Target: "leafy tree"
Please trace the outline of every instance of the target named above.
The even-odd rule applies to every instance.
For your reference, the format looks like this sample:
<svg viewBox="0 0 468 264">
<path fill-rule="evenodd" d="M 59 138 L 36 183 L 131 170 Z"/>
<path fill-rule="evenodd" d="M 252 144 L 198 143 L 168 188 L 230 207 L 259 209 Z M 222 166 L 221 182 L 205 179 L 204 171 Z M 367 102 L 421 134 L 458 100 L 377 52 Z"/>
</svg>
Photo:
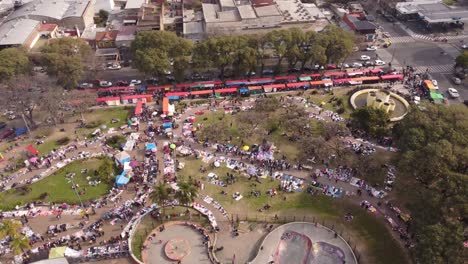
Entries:
<svg viewBox="0 0 468 264">
<path fill-rule="evenodd" d="M 97 173 L 98 171 L 98 176 L 102 181 L 107 183 L 110 184 L 114 181 L 115 177 L 115 173 L 114 175 L 115 169 L 114 164 L 109 158 L 105 158 L 102 160 L 102 164 L 98 167 Z"/>
<path fill-rule="evenodd" d="M 279 102 L 276 97 L 265 97 L 263 98 L 257 98 L 255 102 L 255 104 L 253 110 L 257 112 L 273 112 L 277 110 L 278 108 Z"/>
<path fill-rule="evenodd" d="M 0 238 L 2 239 L 6 237 L 10 237 L 15 235 L 19 233 L 19 231 L 22 226 L 20 222 L 16 220 L 8 219 L 4 219 L 4 220 L 0 222 Z"/>
<path fill-rule="evenodd" d="M 412 108 L 405 118 L 393 128 L 393 134 L 401 153 L 395 157 L 398 167 L 398 173 L 407 178 L 408 183 L 401 187 L 402 192 L 412 193 L 413 199 L 407 203 L 413 218 L 412 230 L 415 234 L 416 244 L 413 254 L 416 263 L 464 263 L 466 259 L 466 249 L 463 248 L 464 236 L 468 221 L 468 199 L 466 195 L 468 191 L 468 119 L 468 109 L 462 105 L 445 106 L 425 105 L 424 109 Z"/>
<path fill-rule="evenodd" d="M 73 114 L 78 113 L 80 114 L 81 122 L 85 122 L 86 121 L 84 115 L 84 114 L 87 110 L 88 112 L 90 107 L 95 105 L 96 103 L 97 94 L 95 93 L 85 93 L 78 91 L 74 91 L 70 93 L 68 94 L 70 94 L 72 98 L 77 98 L 78 100 L 70 102 L 69 106 L 74 110 Z"/>
<path fill-rule="evenodd" d="M 274 51 L 278 59 L 276 67 L 276 72 L 280 72 L 281 70 L 281 65 L 284 59 L 287 54 L 288 43 L 290 42 L 290 35 L 288 31 L 286 30 L 273 30 L 266 34 L 266 38 L 269 43 L 271 44 Z"/>
<path fill-rule="evenodd" d="M 198 189 L 196 186 L 189 182 L 181 181 L 183 182 L 178 182 L 177 186 L 178 184 L 179 189 L 176 193 L 175 197 L 179 200 L 180 204 L 186 205 L 190 204 L 194 201 L 198 194 Z"/>
<path fill-rule="evenodd" d="M 468 51 L 465 50 L 465 51 L 458 56 L 457 55 L 456 61 L 456 65 L 464 68 L 468 68 Z"/>
<path fill-rule="evenodd" d="M 298 155 L 298 161 L 302 164 L 312 164 L 320 160 L 329 158 L 331 154 L 331 151 L 329 146 L 326 142 L 322 137 L 307 137 L 300 140 L 301 150 Z"/>
<path fill-rule="evenodd" d="M 55 77 L 58 83 L 65 88 L 71 89 L 77 86 L 84 73 L 85 67 L 85 63 L 91 59 L 91 53 L 92 51 L 90 47 L 83 39 L 67 38 L 63 38 L 57 39 L 49 45 L 44 47 L 42 50 L 42 62 L 48 75 Z"/>
<path fill-rule="evenodd" d="M 11 239 L 10 243 L 10 246 L 14 253 L 15 254 L 17 255 L 22 253 L 26 250 L 29 250 L 31 247 L 29 243 L 29 239 L 27 236 L 20 234 L 15 234 L 9 238 Z"/>
<path fill-rule="evenodd" d="M 192 52 L 193 44 L 187 40 L 179 37 L 172 32 L 162 31 L 146 31 L 144 32 L 139 32 L 132 44 L 132 49 L 135 55 L 133 62 L 136 68 L 143 73 L 150 75 L 164 76 L 166 72 L 171 71 L 171 59 L 174 63 L 174 69 L 179 80 L 185 70 L 188 66 L 189 58 Z"/>
<path fill-rule="evenodd" d="M 260 65 L 260 73 L 262 74 L 264 70 L 266 62 L 267 59 L 271 57 L 271 56 L 268 49 L 268 41 L 265 35 L 250 35 L 249 42 L 249 46 L 253 48 L 255 51 L 256 65 Z"/>
<path fill-rule="evenodd" d="M 169 195 L 171 190 L 169 186 L 164 182 L 160 182 L 160 183 L 154 186 L 153 190 L 150 194 L 150 198 L 152 202 L 158 204 L 161 208 L 162 206 L 162 215 L 164 218 L 165 213 L 165 209 L 164 205 L 166 201 L 168 201 L 170 197 Z"/>
<path fill-rule="evenodd" d="M 27 74 L 30 70 L 30 64 L 27 53 L 26 49 L 22 48 L 8 48 L 0 51 L 0 81 L 5 82 L 10 80 L 14 77 L 23 74 Z"/>
<path fill-rule="evenodd" d="M 353 34 L 349 33 L 338 27 L 333 25 L 328 25 L 324 30 L 319 33 L 322 35 L 322 45 L 325 49 L 325 53 L 327 58 L 327 63 L 338 63 L 351 54 L 353 49 L 355 40 Z"/>
<path fill-rule="evenodd" d="M 345 123 L 341 122 L 319 122 L 319 124 L 322 129 L 322 135 L 326 141 L 327 141 L 333 138 L 338 137 L 349 135 L 350 133 L 349 129 L 346 127 Z"/>
<path fill-rule="evenodd" d="M 387 131 L 387 126 L 389 118 L 387 113 L 381 109 L 377 109 L 372 107 L 363 107 L 365 108 L 360 108 L 354 111 L 351 115 L 351 123 L 354 128 L 361 129 L 373 135 L 380 136 L 385 135 Z"/>
<path fill-rule="evenodd" d="M 214 122 L 214 123 L 206 125 L 198 132 L 197 136 L 200 140 L 217 141 L 227 140 L 231 134 L 230 132 L 230 128 L 228 126 L 225 122 Z"/>
<path fill-rule="evenodd" d="M 286 57 L 288 64 L 288 68 L 291 69 L 296 65 L 300 58 L 301 52 L 306 46 L 304 45 L 306 36 L 304 32 L 300 29 L 298 28 L 292 28 L 288 30 L 287 47 L 286 53 Z"/>
<path fill-rule="evenodd" d="M 313 66 L 317 64 L 322 65 L 326 63 L 327 59 L 325 52 L 326 51 L 322 44 L 322 35 L 314 31 L 309 31 L 305 33 L 303 45 L 300 50 L 298 57 L 301 67 L 301 71 L 303 71 L 306 64 L 310 62 Z"/>
</svg>

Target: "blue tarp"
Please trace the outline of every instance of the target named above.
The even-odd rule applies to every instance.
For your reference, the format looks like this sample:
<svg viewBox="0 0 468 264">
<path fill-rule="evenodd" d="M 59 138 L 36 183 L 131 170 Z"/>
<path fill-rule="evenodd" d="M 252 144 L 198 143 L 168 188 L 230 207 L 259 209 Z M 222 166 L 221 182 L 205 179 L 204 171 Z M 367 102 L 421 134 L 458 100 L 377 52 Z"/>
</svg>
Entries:
<svg viewBox="0 0 468 264">
<path fill-rule="evenodd" d="M 239 92 L 242 93 L 249 93 L 249 89 L 247 87 L 243 87 L 239 89 Z"/>
<path fill-rule="evenodd" d="M 27 128 L 25 127 L 21 127 L 23 128 L 17 128 L 15 131 L 15 135 L 18 136 L 26 133 L 27 132 Z"/>
<path fill-rule="evenodd" d="M 180 100 L 180 96 L 168 96 L 167 98 L 170 100 Z"/>
<path fill-rule="evenodd" d="M 127 171 L 123 171 L 120 175 L 117 176 L 115 182 L 118 187 L 121 187 L 129 182 L 130 179 L 126 177 L 125 178 L 126 172 Z"/>
<path fill-rule="evenodd" d="M 147 151 L 151 150 L 156 149 L 156 144 L 154 143 L 147 143 L 146 145 L 146 149 Z"/>
<path fill-rule="evenodd" d="M 167 122 L 163 123 L 163 129 L 172 128 L 172 123 L 170 122 Z"/>
</svg>

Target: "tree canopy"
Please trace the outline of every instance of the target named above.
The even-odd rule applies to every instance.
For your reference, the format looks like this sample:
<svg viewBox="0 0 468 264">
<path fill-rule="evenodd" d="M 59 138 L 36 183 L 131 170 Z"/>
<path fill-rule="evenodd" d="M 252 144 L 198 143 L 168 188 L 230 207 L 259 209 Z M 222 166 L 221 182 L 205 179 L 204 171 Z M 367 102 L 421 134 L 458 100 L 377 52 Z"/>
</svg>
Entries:
<svg viewBox="0 0 468 264">
<path fill-rule="evenodd" d="M 57 39 L 49 45 L 44 47 L 42 50 L 42 62 L 48 75 L 57 78 L 57 83 L 66 88 L 70 89 L 77 86 L 84 73 L 85 67 L 85 63 L 91 59 L 91 48 L 83 39 L 65 38 Z"/>
<path fill-rule="evenodd" d="M 351 123 L 354 128 L 360 129 L 371 134 L 375 136 L 381 136 L 387 134 L 387 128 L 389 117 L 387 113 L 381 109 L 377 109 L 372 107 L 364 107 L 356 110 L 351 114 Z"/>
<path fill-rule="evenodd" d="M 410 201 L 408 206 L 411 211 L 413 220 L 412 228 L 417 241 L 413 256 L 417 263 L 463 263 L 466 258 L 466 250 L 463 246 L 468 220 L 468 161 L 468 109 L 462 105 L 447 106 L 441 105 L 426 105 L 423 109 L 413 108 L 401 123 L 395 125 L 393 132 L 401 152 L 397 157 L 398 170 L 408 178 L 412 184 L 403 186 L 405 192 L 412 193 L 415 198 Z"/>
<path fill-rule="evenodd" d="M 468 68 L 468 51 L 465 51 L 459 55 L 456 59 L 456 63 L 457 65 L 462 67 L 464 68 Z"/>
<path fill-rule="evenodd" d="M 0 51 L 0 82 L 3 82 L 11 80 L 14 77 L 19 75 L 28 73 L 30 70 L 30 64 L 26 49 L 22 48 L 8 48 Z"/>
</svg>

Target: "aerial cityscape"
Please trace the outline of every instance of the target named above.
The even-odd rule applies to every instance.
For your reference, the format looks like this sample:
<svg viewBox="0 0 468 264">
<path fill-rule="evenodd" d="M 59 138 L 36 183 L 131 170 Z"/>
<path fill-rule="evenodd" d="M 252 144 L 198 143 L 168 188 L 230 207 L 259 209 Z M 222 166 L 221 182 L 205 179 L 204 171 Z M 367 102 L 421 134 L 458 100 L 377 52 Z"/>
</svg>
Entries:
<svg viewBox="0 0 468 264">
<path fill-rule="evenodd" d="M 446 264 L 465 264 L 468 258 L 468 77 L 468 0 L 54 0 L 2 0 L 0 10 L 0 263 L 72 264 L 77 263 L 130 264 Z"/>
</svg>

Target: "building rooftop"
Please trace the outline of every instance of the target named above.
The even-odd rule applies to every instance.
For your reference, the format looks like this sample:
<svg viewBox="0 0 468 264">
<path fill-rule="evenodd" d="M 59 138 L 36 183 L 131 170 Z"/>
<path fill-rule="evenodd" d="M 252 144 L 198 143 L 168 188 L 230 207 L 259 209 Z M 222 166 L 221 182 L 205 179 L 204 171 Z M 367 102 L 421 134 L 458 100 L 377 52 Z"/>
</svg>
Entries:
<svg viewBox="0 0 468 264">
<path fill-rule="evenodd" d="M 51 32 L 58 28 L 58 25 L 56 24 L 47 23 L 45 24 L 41 24 L 39 27 L 39 31 L 43 32 L 44 31 Z"/>
<path fill-rule="evenodd" d="M 26 18 L 31 19 L 35 17 L 45 17 L 60 20 L 64 18 L 71 17 L 81 17 L 86 9 L 90 2 L 89 0 L 78 0 L 74 1 L 68 0 L 35 0 L 25 4 L 21 7 L 13 12 L 10 16 L 7 17 L 7 20 L 11 20 L 19 18 Z"/>
<path fill-rule="evenodd" d="M 230 10 L 235 8 L 236 6 L 234 2 L 234 0 L 219 0 L 219 1 L 221 8 L 222 11 Z"/>
<path fill-rule="evenodd" d="M 258 17 L 264 17 L 275 16 L 279 16 L 282 14 L 276 5 L 267 5 L 269 6 L 264 6 L 254 7 L 254 9 Z"/>
<path fill-rule="evenodd" d="M 361 31 L 374 30 L 376 29 L 376 25 L 368 21 L 364 20 L 360 20 L 356 17 L 352 15 L 347 15 L 347 16 L 349 19 L 354 25 L 357 31 Z"/>
<path fill-rule="evenodd" d="M 273 0 L 252 0 L 251 3 L 252 1 L 252 6 L 257 7 L 263 6 L 274 5 L 275 1 Z"/>
<path fill-rule="evenodd" d="M 115 41 L 119 32 L 118 30 L 110 30 L 112 31 L 97 32 L 95 37 L 96 41 Z"/>
<path fill-rule="evenodd" d="M 0 27 L 0 45 L 23 45 L 27 39 L 40 23 L 39 21 L 28 19 L 21 19 L 17 20 L 13 20 L 3 23 Z"/>
<path fill-rule="evenodd" d="M 204 19 L 206 23 L 223 22 L 228 22 L 239 21 L 240 17 L 238 12 L 235 8 L 235 10 L 225 11 L 221 12 L 220 9 L 219 5 L 213 4 L 209 4 L 203 3 L 202 6 L 203 13 Z"/>
<path fill-rule="evenodd" d="M 419 16 L 425 20 L 430 23 L 450 22 L 461 21 L 468 21 L 468 8 L 465 6 L 459 6 L 452 8 L 444 4 L 440 1 L 432 1 L 428 1 L 396 3 L 396 10 L 402 14 L 419 14 Z"/>
<path fill-rule="evenodd" d="M 316 20 L 313 17 L 306 8 L 304 4 L 299 1 L 298 2 L 290 0 L 277 0 L 276 5 L 277 3 L 278 7 L 281 11 L 285 21 L 292 21 L 290 22 L 298 21 L 303 22 L 308 21 L 312 21 Z"/>
<path fill-rule="evenodd" d="M 146 0 L 127 0 L 125 7 L 125 9 L 140 9 L 143 4 L 147 3 Z"/>
<path fill-rule="evenodd" d="M 237 7 L 240 15 L 241 19 L 252 19 L 257 18 L 257 16 L 252 6 L 250 5 L 243 5 Z"/>
</svg>

